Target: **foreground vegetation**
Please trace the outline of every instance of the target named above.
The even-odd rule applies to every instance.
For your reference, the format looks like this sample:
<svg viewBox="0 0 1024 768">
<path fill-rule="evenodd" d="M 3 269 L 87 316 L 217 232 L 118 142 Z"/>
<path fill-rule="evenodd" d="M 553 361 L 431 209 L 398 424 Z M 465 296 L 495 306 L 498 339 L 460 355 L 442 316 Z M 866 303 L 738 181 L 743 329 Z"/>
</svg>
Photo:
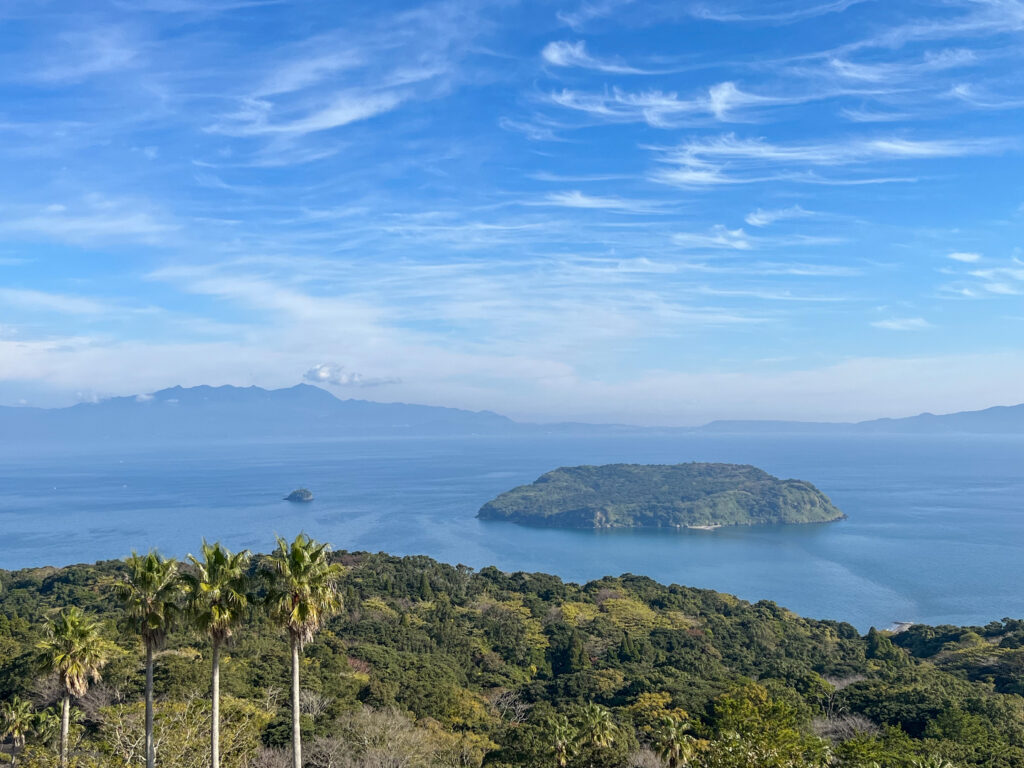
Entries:
<svg viewBox="0 0 1024 768">
<path fill-rule="evenodd" d="M 292 765 L 301 730 L 304 765 L 319 768 L 515 766 L 574 768 L 744 768 L 970 766 L 1010 768 L 1024 764 L 1024 622 L 1007 620 L 976 628 L 916 627 L 895 636 L 873 630 L 863 637 L 850 624 L 802 619 L 769 602 L 750 604 L 724 594 L 658 583 L 630 575 L 575 586 L 552 576 L 443 565 L 424 557 L 398 558 L 381 554 L 333 553 L 320 564 L 320 596 L 281 589 L 306 573 L 282 543 L 275 556 L 245 557 L 204 547 L 199 558 L 169 569 L 166 583 L 188 588 L 160 592 L 159 608 L 128 590 L 146 559 L 0 573 L 0 731 L 6 741 L 0 760 L 34 768 L 59 764 L 62 702 L 68 701 L 68 761 L 79 768 L 157 765 L 187 768 L 211 765 L 211 724 L 219 720 L 219 763 L 227 768 L 276 768 Z M 53 645 L 67 622 L 92 635 L 93 651 L 70 687 Z M 219 718 L 212 720 L 211 683 L 219 667 Z M 230 590 L 201 588 L 215 581 L 210 563 L 222 556 L 228 559 L 214 566 Z M 324 609 L 316 616 L 290 611 L 297 598 Z M 153 693 L 153 737 L 147 748 L 147 690 Z"/>
<path fill-rule="evenodd" d="M 693 462 L 673 465 L 618 464 L 598 466 L 564 467 L 544 474 L 532 484 L 520 486 L 496 497 L 481 508 L 477 517 L 550 527 L 585 528 L 656 527 L 694 527 L 832 522 L 846 517 L 812 484 L 798 480 L 782 480 L 750 465 Z"/>
</svg>

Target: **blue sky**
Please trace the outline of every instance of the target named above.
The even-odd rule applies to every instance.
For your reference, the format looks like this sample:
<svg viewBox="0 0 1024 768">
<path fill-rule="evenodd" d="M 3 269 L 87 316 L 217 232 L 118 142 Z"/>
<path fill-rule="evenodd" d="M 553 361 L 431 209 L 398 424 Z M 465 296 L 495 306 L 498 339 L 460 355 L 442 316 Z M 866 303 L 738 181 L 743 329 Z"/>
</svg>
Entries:
<svg viewBox="0 0 1024 768">
<path fill-rule="evenodd" d="M 89 3 L 6 0 L 0 14 L 0 403 L 50 405 L 197 383 L 281 386 L 312 380 L 345 397 L 489 408 L 523 419 L 580 419 L 687 425 L 721 417 L 858 418 L 1024 402 L 1024 44 L 1024 0 L 794 0 L 370 3 L 279 2 L 255 0 L 97 0 Z"/>
</svg>

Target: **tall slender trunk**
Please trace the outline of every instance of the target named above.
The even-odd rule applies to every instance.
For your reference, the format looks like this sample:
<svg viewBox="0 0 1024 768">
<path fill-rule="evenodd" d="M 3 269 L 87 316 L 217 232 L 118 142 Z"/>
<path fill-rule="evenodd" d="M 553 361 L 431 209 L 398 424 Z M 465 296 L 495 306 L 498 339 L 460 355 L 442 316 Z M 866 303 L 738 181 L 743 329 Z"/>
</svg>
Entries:
<svg viewBox="0 0 1024 768">
<path fill-rule="evenodd" d="M 299 667 L 300 661 L 300 644 L 297 638 L 291 637 L 292 663 L 292 721 L 293 768 L 302 768 L 301 729 L 300 671 Z"/>
<path fill-rule="evenodd" d="M 220 642 L 215 638 L 212 643 L 212 708 L 211 731 L 211 768 L 219 768 L 220 763 L 219 746 L 220 679 Z"/>
<path fill-rule="evenodd" d="M 147 768 L 155 768 L 154 721 L 153 692 L 153 645 L 152 641 L 146 641 L 146 673 L 145 696 L 145 741 L 146 763 Z"/>
<path fill-rule="evenodd" d="M 68 764 L 68 749 L 70 718 L 70 696 L 65 694 L 62 701 L 61 735 L 60 738 L 60 764 L 61 768 L 67 768 Z"/>
</svg>

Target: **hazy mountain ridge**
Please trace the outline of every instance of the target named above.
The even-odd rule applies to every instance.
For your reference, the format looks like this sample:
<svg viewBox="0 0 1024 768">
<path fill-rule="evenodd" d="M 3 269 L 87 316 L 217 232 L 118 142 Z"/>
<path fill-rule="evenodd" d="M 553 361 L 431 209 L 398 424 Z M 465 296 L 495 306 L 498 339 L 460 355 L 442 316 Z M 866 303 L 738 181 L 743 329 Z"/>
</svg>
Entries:
<svg viewBox="0 0 1024 768">
<path fill-rule="evenodd" d="M 130 439 L 326 438 L 365 435 L 415 435 L 488 433 L 493 435 L 515 430 L 517 425 L 508 418 L 487 411 L 477 412 L 441 407 L 340 399 L 318 387 L 301 383 L 291 388 L 268 390 L 258 387 L 209 386 L 168 388 L 148 395 L 114 398 L 57 409 L 0 407 L 0 434 L 9 439 L 108 441 Z"/>
<path fill-rule="evenodd" d="M 1024 404 L 942 415 L 926 413 L 902 419 L 882 419 L 853 423 L 781 421 L 715 421 L 700 427 L 640 427 L 618 424 L 591 424 L 575 422 L 540 424 L 518 422 L 491 411 L 473 411 L 445 407 L 338 398 L 326 390 L 306 383 L 271 391 L 258 387 L 213 386 L 173 387 L 145 395 L 118 397 L 56 409 L 0 406 L 0 439 L 21 442 L 222 439 L 321 439 L 354 436 L 400 436 L 586 434 L 606 434 L 646 432 L 679 433 L 908 434 L 972 433 L 977 434 L 1024 434 Z"/>
<path fill-rule="evenodd" d="M 976 411 L 966 411 L 938 415 L 926 412 L 915 416 L 900 418 L 884 418 L 859 422 L 811 422 L 789 421 L 727 420 L 714 421 L 697 429 L 702 432 L 742 433 L 749 432 L 762 433 L 766 432 L 811 434 L 820 433 L 859 433 L 863 434 L 882 433 L 913 434 L 958 433 L 991 434 L 1024 434 L 1024 404 L 1010 406 L 996 406 Z"/>
</svg>

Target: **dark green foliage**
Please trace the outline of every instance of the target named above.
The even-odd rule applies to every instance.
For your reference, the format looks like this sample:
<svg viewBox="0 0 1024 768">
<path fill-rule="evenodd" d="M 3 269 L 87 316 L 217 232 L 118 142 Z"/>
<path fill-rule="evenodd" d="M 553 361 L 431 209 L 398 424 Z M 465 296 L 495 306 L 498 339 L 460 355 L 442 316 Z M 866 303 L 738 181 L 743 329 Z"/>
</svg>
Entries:
<svg viewBox="0 0 1024 768">
<path fill-rule="evenodd" d="M 426 729 L 494 746 L 486 761 L 493 766 L 553 766 L 553 740 L 569 737 L 564 766 L 625 767 L 627 754 L 653 742 L 667 717 L 685 725 L 701 766 L 825 766 L 825 754 L 839 768 L 909 766 L 912 760 L 938 754 L 957 766 L 1024 766 L 1024 675 L 1019 664 L 1024 623 L 1006 620 L 982 628 L 916 627 L 897 635 L 874 630 L 862 638 L 851 624 L 803 619 L 770 602 L 749 603 L 721 593 L 662 584 L 631 574 L 576 586 L 553 576 L 448 566 L 423 557 L 400 558 L 362 553 L 335 553 L 331 558 L 347 567 L 341 578 L 342 612 L 328 619 L 302 659 L 302 685 L 319 704 L 302 717 L 309 739 L 338 736 L 341 723 L 360 707 L 406 712 Z M 115 631 L 124 617 L 110 590 L 122 572 L 119 562 L 0 573 L 0 701 L 34 697 L 40 686 L 31 661 L 44 616 L 65 605 L 78 605 L 102 621 L 108 639 L 117 643 L 100 688 L 104 696 L 136 703 L 141 698 L 141 651 L 137 639 Z M 256 609 L 236 631 L 221 660 L 224 695 L 245 700 L 266 714 L 263 743 L 276 746 L 288 743 L 289 650 L 286 634 Z M 157 704 L 208 695 L 210 644 L 189 628 L 173 631 L 156 659 Z M 82 727 L 93 744 L 110 730 L 95 709 L 82 709 Z M 601 747 L 580 736 L 594 731 L 604 712 L 614 727 L 614 737 Z"/>
<path fill-rule="evenodd" d="M 479 518 L 505 520 L 532 525 L 577 528 L 642 527 L 678 527 L 830 522 L 845 517 L 819 490 L 809 483 L 797 480 L 781 480 L 749 465 L 689 463 L 676 465 L 614 465 L 561 468 L 545 474 L 532 484 L 519 487 L 502 494 L 482 507 L 478 514 Z"/>
</svg>

